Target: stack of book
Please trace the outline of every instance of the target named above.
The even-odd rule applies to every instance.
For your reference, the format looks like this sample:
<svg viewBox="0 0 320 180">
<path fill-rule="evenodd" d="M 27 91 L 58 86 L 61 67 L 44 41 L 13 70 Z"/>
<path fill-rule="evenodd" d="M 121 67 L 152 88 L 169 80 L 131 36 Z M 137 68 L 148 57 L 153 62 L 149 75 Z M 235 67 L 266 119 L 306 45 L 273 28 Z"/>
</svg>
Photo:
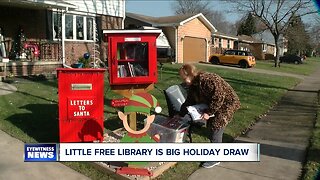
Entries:
<svg viewBox="0 0 320 180">
<path fill-rule="evenodd" d="M 188 112 L 193 120 L 194 121 L 206 121 L 202 119 L 202 116 L 206 109 L 208 109 L 208 106 L 205 104 L 196 104 L 198 105 L 188 106 L 187 108 Z M 214 117 L 214 115 L 210 115 L 212 116 L 208 116 L 210 117 Z"/>
</svg>

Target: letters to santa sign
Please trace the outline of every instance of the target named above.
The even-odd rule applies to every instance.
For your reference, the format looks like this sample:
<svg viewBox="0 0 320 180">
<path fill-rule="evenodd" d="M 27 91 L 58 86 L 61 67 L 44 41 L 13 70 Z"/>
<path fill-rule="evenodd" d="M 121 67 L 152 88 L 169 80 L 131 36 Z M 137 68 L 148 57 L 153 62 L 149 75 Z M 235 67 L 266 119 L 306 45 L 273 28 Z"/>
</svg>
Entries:
<svg viewBox="0 0 320 180">
<path fill-rule="evenodd" d="M 96 116 L 95 112 L 96 106 L 95 98 L 91 97 L 86 97 L 82 98 L 68 98 L 68 119 L 75 119 L 90 118 Z"/>
</svg>

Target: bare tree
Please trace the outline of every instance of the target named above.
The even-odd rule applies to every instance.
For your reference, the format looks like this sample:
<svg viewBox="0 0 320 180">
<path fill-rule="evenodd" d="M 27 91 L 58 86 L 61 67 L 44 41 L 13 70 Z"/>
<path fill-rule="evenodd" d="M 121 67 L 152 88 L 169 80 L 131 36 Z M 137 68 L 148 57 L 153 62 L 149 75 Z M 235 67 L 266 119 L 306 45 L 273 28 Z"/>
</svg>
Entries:
<svg viewBox="0 0 320 180">
<path fill-rule="evenodd" d="M 197 0 L 176 0 L 171 4 L 173 4 L 172 8 L 177 15 L 182 14 L 193 14 L 202 13 L 213 25 L 217 30 L 222 32 L 227 33 L 235 34 L 236 30 L 232 23 L 229 23 L 222 12 L 213 10 L 211 8 L 211 1 Z"/>
<path fill-rule="evenodd" d="M 313 46 L 313 50 L 312 55 L 314 56 L 318 56 L 320 53 L 320 27 L 319 23 L 317 23 L 313 25 L 312 26 L 308 33 L 309 33 L 309 34 L 311 41 L 311 45 Z"/>
<path fill-rule="evenodd" d="M 210 15 L 209 4 L 210 6 L 210 1 L 194 0 L 175 0 L 173 4 L 173 9 L 175 12 L 175 14 L 190 14 L 203 13 L 205 16 Z"/>
<path fill-rule="evenodd" d="M 211 10 L 210 12 L 211 14 L 206 16 L 208 19 L 219 32 L 222 32 L 228 34 L 236 35 L 237 31 L 236 25 L 227 21 L 225 15 L 221 11 L 217 11 Z"/>
<path fill-rule="evenodd" d="M 304 16 L 310 14 L 316 13 L 317 12 L 314 8 L 312 0 L 294 0 L 296 1 L 290 0 L 243 0 L 235 2 L 240 13 L 242 11 L 253 13 L 252 14 L 256 17 L 269 29 L 273 36 L 276 47 L 276 54 L 275 67 L 279 66 L 279 53 L 280 47 L 279 40 L 280 36 L 284 34 L 291 21 L 294 16 Z"/>
</svg>

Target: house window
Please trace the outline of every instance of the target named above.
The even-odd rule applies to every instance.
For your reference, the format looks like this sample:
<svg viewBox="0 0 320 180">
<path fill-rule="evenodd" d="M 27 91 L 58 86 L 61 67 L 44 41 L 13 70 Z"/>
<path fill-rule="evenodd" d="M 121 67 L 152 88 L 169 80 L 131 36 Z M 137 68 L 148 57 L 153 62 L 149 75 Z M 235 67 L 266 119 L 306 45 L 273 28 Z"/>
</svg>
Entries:
<svg viewBox="0 0 320 180">
<path fill-rule="evenodd" d="M 230 49 L 230 40 L 227 40 L 227 49 Z"/>
<path fill-rule="evenodd" d="M 219 48 L 222 48 L 222 40 L 223 39 L 219 38 Z"/>
<path fill-rule="evenodd" d="M 61 32 L 62 33 L 61 29 L 62 31 L 61 25 L 62 21 L 62 17 L 61 14 L 55 13 L 53 15 L 53 39 L 58 39 L 62 37 L 62 36 Z"/>
<path fill-rule="evenodd" d="M 66 14 L 64 19 L 65 25 L 64 29 L 65 35 L 65 39 L 69 40 L 91 41 L 94 40 L 94 17 L 90 17 L 78 15 Z M 61 29 L 62 19 L 63 18 L 60 13 L 59 15 L 57 12 L 53 12 L 53 39 L 59 39 L 58 35 L 60 31 L 60 36 L 61 38 L 61 33 L 62 27 Z"/>
<path fill-rule="evenodd" d="M 66 15 L 65 18 L 65 38 L 68 39 L 73 39 L 73 15 Z"/>
<path fill-rule="evenodd" d="M 264 52 L 268 51 L 267 50 L 267 45 L 266 44 L 262 44 L 263 53 Z"/>
<path fill-rule="evenodd" d="M 83 29 L 84 23 L 84 17 L 78 16 L 76 16 L 76 39 L 79 40 L 83 40 L 84 38 L 84 27 Z"/>
<path fill-rule="evenodd" d="M 93 40 L 93 35 L 94 31 L 93 22 L 94 24 L 93 18 L 89 17 L 87 17 L 87 33 L 86 31 L 87 35 L 87 40 Z"/>
</svg>

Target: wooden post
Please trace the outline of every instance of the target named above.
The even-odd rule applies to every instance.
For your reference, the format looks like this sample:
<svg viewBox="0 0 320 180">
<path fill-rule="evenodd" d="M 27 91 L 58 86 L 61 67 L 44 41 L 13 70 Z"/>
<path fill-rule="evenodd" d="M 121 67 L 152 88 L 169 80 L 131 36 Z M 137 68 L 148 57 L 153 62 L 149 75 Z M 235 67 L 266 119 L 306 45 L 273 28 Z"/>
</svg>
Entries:
<svg viewBox="0 0 320 180">
<path fill-rule="evenodd" d="M 6 80 L 7 72 L 7 67 L 6 66 L 7 62 L 4 62 L 4 80 Z"/>
<path fill-rule="evenodd" d="M 132 130 L 136 131 L 137 129 L 136 130 L 137 126 L 136 123 L 137 125 L 136 120 L 136 113 L 135 112 L 131 112 L 129 115 L 129 125 Z"/>
<path fill-rule="evenodd" d="M 3 72 L 0 72 L 0 81 L 2 81 L 2 77 L 4 81 L 5 80 L 7 75 L 7 67 L 6 66 L 9 61 L 9 58 L 2 57 L 1 62 L 2 60 L 3 65 L 3 69 L 4 67 Z"/>
</svg>

